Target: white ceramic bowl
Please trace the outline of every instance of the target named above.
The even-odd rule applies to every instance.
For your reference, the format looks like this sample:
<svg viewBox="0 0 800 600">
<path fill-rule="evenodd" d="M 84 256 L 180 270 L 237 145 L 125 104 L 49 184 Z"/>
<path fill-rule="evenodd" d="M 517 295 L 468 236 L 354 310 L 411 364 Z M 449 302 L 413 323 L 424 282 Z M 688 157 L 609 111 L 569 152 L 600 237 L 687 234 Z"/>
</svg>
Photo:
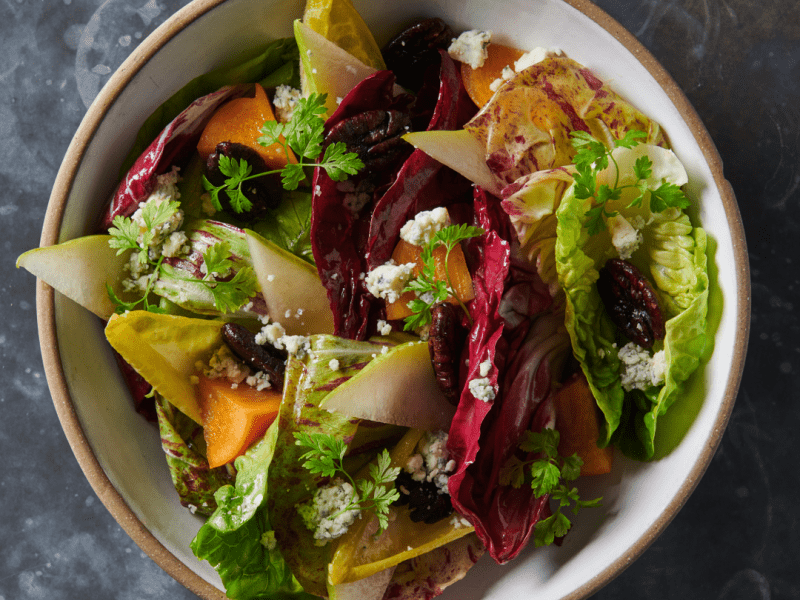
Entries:
<svg viewBox="0 0 800 600">
<path fill-rule="evenodd" d="M 443 598 L 536 598 L 540 600 L 587 597 L 622 571 L 660 534 L 688 497 L 712 458 L 734 403 L 744 359 L 749 322 L 749 273 L 742 224 L 730 186 L 723 177 L 720 159 L 702 123 L 674 81 L 634 37 L 594 5 L 581 0 L 405 0 L 401 2 L 354 2 L 381 44 L 402 25 L 417 17 L 441 16 L 456 30 L 475 28 L 493 30 L 496 40 L 523 48 L 558 47 L 610 83 L 620 93 L 665 128 L 690 177 L 689 194 L 700 204 L 700 219 L 717 244 L 718 283 L 725 301 L 714 354 L 705 372 L 706 399 L 682 443 L 666 458 L 644 465 L 617 459 L 612 475 L 592 480 L 588 486 L 605 497 L 603 508 L 584 511 L 563 546 L 528 551 L 502 568 L 485 556 L 462 583 L 448 589 Z M 221 583 L 211 566 L 194 558 L 188 545 L 202 522 L 178 504 L 155 429 L 135 413 L 97 318 L 40 283 L 37 299 L 41 342 L 48 381 L 56 408 L 72 448 L 97 494 L 136 543 L 174 577 L 203 598 L 222 598 Z M 141 44 L 105 86 L 89 110 L 67 152 L 50 199 L 41 242 L 46 246 L 91 232 L 96 216 L 115 185 L 115 175 L 142 122 L 155 108 L 191 79 L 265 39 L 291 35 L 291 21 L 302 13 L 300 0 L 197 0 L 173 16 Z"/>
</svg>

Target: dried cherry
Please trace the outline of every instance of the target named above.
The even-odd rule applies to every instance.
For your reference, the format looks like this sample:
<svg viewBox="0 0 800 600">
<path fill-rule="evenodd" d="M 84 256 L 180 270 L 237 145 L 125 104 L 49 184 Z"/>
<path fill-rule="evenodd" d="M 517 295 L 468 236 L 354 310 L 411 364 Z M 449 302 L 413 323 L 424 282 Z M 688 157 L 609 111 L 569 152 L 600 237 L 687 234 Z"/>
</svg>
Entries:
<svg viewBox="0 0 800 600">
<path fill-rule="evenodd" d="M 276 208 L 280 203 L 282 196 L 282 186 L 279 174 L 274 173 L 249 180 L 243 184 L 242 190 L 244 194 L 252 204 L 252 208 L 245 213 L 237 213 L 233 211 L 226 193 L 220 193 L 220 201 L 224 209 L 244 220 L 251 220 L 262 217 L 266 214 L 267 210 Z M 253 149 L 246 145 L 234 142 L 220 142 L 215 148 L 214 152 L 207 157 L 206 164 L 206 176 L 211 183 L 216 186 L 223 185 L 227 177 L 219 170 L 220 157 L 224 156 L 238 160 L 244 159 L 252 168 L 252 174 L 264 173 L 269 170 L 263 158 Z"/>
<path fill-rule="evenodd" d="M 422 85 L 427 68 L 438 64 L 440 59 L 439 50 L 448 48 L 455 35 L 452 29 L 441 18 L 430 18 L 415 23 L 402 31 L 389 41 L 383 50 L 383 56 L 388 69 L 394 72 L 399 84 L 411 90 L 419 90 Z"/>
<path fill-rule="evenodd" d="M 461 322 L 461 309 L 455 305 L 446 302 L 435 304 L 431 310 L 432 320 L 428 341 L 428 345 L 435 376 L 440 389 L 448 401 L 454 405 L 458 404 L 461 392 L 459 381 L 459 370 L 458 365 L 466 338 L 467 332 Z"/>
<path fill-rule="evenodd" d="M 454 512 L 449 494 L 441 492 L 435 483 L 426 480 L 420 481 L 415 480 L 408 472 L 402 470 L 395 481 L 395 487 L 400 494 L 400 498 L 394 504 L 399 505 L 408 505 L 410 510 L 410 517 L 413 522 L 423 522 L 427 524 L 433 524 L 447 517 Z"/>
<path fill-rule="evenodd" d="M 222 328 L 223 340 L 233 353 L 254 370 L 263 372 L 267 377 L 273 389 L 278 391 L 282 390 L 285 367 L 286 355 L 270 345 L 258 345 L 255 334 L 240 324 L 228 322 Z"/>
<path fill-rule="evenodd" d="M 609 259 L 599 273 L 597 288 L 606 310 L 613 323 L 632 341 L 643 348 L 650 349 L 656 340 L 664 339 L 665 327 L 657 296 L 649 282 L 635 266 L 629 262 L 621 259 Z"/>
</svg>

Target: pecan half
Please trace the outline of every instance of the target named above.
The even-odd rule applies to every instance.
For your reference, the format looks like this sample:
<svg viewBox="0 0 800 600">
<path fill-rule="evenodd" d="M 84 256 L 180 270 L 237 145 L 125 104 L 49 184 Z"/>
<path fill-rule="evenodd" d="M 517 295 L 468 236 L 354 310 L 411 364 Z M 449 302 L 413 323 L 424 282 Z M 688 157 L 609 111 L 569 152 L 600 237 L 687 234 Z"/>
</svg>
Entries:
<svg viewBox="0 0 800 600">
<path fill-rule="evenodd" d="M 606 310 L 613 323 L 632 341 L 643 348 L 650 349 L 655 341 L 663 339 L 665 334 L 664 322 L 656 293 L 648 281 L 636 267 L 629 262 L 621 259 L 609 259 L 599 273 L 597 288 Z"/>
<path fill-rule="evenodd" d="M 411 129 L 411 119 L 407 113 L 395 110 L 373 110 L 357 114 L 341 121 L 332 127 L 325 137 L 324 146 L 337 142 L 344 142 L 349 152 L 355 152 L 364 163 L 365 167 L 360 175 L 372 178 L 383 175 L 406 157 L 413 148 L 401 137 Z"/>
<path fill-rule="evenodd" d="M 441 18 L 430 18 L 415 23 L 402 31 L 389 41 L 384 48 L 382 53 L 388 69 L 394 72 L 398 82 L 402 86 L 415 91 L 422 86 L 426 69 L 433 65 L 438 65 L 440 58 L 439 49 L 447 49 L 455 35 L 452 29 Z"/>
<path fill-rule="evenodd" d="M 252 204 L 252 208 L 245 213 L 236 213 L 232 210 L 226 193 L 220 193 L 220 201 L 224 209 L 244 220 L 253 220 L 264 216 L 268 209 L 275 209 L 279 204 L 282 197 L 282 187 L 280 175 L 276 173 L 259 177 L 249 180 L 243 184 L 242 189 L 243 193 Z M 221 142 L 215 147 L 215 151 L 206 158 L 206 175 L 209 181 L 216 186 L 222 185 L 227 178 L 219 169 L 220 157 L 224 156 L 238 160 L 245 159 L 252 168 L 252 174 L 265 173 L 268 169 L 266 163 L 258 152 L 246 145 L 234 142 Z"/>
<path fill-rule="evenodd" d="M 438 303 L 431 308 L 432 320 L 428 342 L 429 351 L 437 382 L 446 399 L 453 405 L 458 405 L 461 391 L 459 383 L 459 365 L 458 365 L 466 338 L 467 331 L 461 324 L 461 308 L 449 303 Z"/>
<path fill-rule="evenodd" d="M 273 389 L 278 391 L 282 390 L 286 356 L 276 349 L 269 345 L 259 345 L 256 341 L 256 335 L 240 324 L 234 323 L 226 323 L 222 328 L 223 339 L 233 353 L 254 370 L 265 372 Z"/>
</svg>

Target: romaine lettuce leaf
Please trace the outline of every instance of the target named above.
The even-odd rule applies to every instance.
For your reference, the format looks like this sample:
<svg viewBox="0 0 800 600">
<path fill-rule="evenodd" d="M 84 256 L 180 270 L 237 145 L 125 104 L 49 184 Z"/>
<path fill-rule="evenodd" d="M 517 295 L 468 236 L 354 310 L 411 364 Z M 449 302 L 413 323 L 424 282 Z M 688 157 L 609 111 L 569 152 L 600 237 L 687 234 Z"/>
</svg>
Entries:
<svg viewBox="0 0 800 600">
<path fill-rule="evenodd" d="M 651 215 L 651 223 L 645 229 L 644 255 L 640 252 L 633 258 L 644 264 L 643 272 L 650 274 L 659 297 L 666 322 L 666 337 L 656 350 L 663 348 L 667 364 L 664 384 L 644 391 L 624 391 L 620 379 L 620 361 L 617 355 L 618 347 L 625 343 L 607 315 L 595 285 L 599 269 L 614 252 L 605 233 L 590 237 L 584 227 L 588 201 L 577 200 L 571 187 L 563 197 L 557 212 L 556 262 L 560 283 L 566 294 L 566 323 L 572 342 L 574 354 L 580 362 L 599 407 L 605 416 L 605 433 L 599 444 L 604 445 L 612 441 L 628 455 L 641 459 L 653 458 L 657 418 L 667 410 L 680 392 L 682 383 L 697 369 L 707 344 L 706 319 L 708 296 L 708 278 L 705 231 L 692 226 L 689 218 L 677 208 Z"/>
<path fill-rule="evenodd" d="M 155 394 L 155 409 L 157 414 L 162 447 L 165 453 L 172 480 L 180 499 L 181 504 L 195 513 L 209 516 L 216 510 L 217 506 L 214 494 L 220 487 L 231 484 L 232 478 L 225 468 L 210 469 L 205 454 L 205 443 L 202 427 L 178 410 L 158 394 Z"/>
<path fill-rule="evenodd" d="M 267 474 L 274 452 L 277 433 L 277 421 L 268 430 L 264 437 L 235 461 L 237 472 L 235 484 L 220 488 L 215 496 L 218 508 L 200 530 L 190 546 L 198 558 L 206 560 L 217 570 L 226 589 L 226 595 L 233 600 L 277 599 L 294 598 L 305 600 L 313 597 L 305 593 L 274 544 L 274 533 L 270 525 L 266 509 L 263 505 L 267 492 Z"/>
</svg>

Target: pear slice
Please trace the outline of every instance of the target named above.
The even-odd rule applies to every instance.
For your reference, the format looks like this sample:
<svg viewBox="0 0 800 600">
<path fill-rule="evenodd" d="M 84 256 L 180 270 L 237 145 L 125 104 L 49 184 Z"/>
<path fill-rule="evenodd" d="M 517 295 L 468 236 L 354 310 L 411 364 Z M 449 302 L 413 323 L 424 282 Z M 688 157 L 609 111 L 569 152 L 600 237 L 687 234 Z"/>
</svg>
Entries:
<svg viewBox="0 0 800 600">
<path fill-rule="evenodd" d="M 301 91 L 305 98 L 312 93 L 327 94 L 326 109 L 328 118 L 332 115 L 341 100 L 360 82 L 378 70 L 367 65 L 299 20 L 294 20 L 294 32 L 301 58 Z"/>
<path fill-rule="evenodd" d="M 321 403 L 321 407 L 353 417 L 423 430 L 449 430 L 456 408 L 445 399 L 437 384 L 426 341 L 416 341 L 395 346 L 383 354 L 379 353 L 366 367 L 332 391 Z"/>
<path fill-rule="evenodd" d="M 454 170 L 499 198 L 502 188 L 501 182 L 492 173 L 486 163 L 485 156 L 485 148 L 467 131 L 462 129 L 453 131 L 438 130 L 414 132 L 403 135 L 403 139 L 438 161 Z"/>
<path fill-rule="evenodd" d="M 64 295 L 103 319 L 108 319 L 115 311 L 114 305 L 110 299 L 106 287 L 107 283 L 122 300 L 136 300 L 122 290 L 122 282 L 125 276 L 123 267 L 128 261 L 130 254 L 129 250 L 117 256 L 117 250 L 109 247 L 109 235 L 93 235 L 79 238 L 55 245 L 33 249 L 21 255 L 17 260 L 16 266 L 25 269 Z"/>
<path fill-rule="evenodd" d="M 288 335 L 334 334 L 334 322 L 326 291 L 321 282 L 315 267 L 252 231 L 246 230 L 246 236 L 252 261 L 267 307 L 271 320 L 281 323 Z"/>
</svg>

